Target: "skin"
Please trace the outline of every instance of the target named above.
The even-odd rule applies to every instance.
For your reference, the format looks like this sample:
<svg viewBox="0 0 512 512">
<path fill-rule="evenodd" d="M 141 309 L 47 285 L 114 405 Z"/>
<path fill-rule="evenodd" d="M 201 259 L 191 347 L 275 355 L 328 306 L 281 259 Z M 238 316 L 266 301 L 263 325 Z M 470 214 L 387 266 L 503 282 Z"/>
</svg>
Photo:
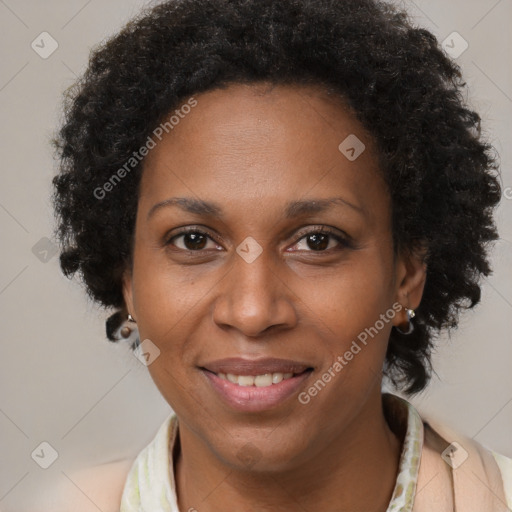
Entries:
<svg viewBox="0 0 512 512">
<path fill-rule="evenodd" d="M 151 151 L 146 160 L 140 189 L 132 263 L 124 275 L 124 296 L 128 310 L 137 321 L 141 340 L 150 339 L 162 352 L 148 367 L 155 384 L 179 417 L 180 451 L 174 462 L 180 510 L 196 509 L 201 512 L 233 510 L 386 511 L 394 487 L 402 443 L 385 421 L 381 399 L 382 369 L 391 327 L 406 322 L 405 310 L 401 311 L 305 406 L 294 396 L 277 407 L 256 414 L 236 411 L 225 405 L 198 368 L 203 363 L 226 357 L 276 357 L 305 362 L 315 369 L 299 391 L 305 391 L 347 351 L 356 337 L 396 303 L 415 309 L 420 303 L 426 273 L 420 254 L 394 255 L 392 240 L 390 196 L 379 170 L 372 138 L 340 99 L 312 86 L 231 85 L 195 96 L 197 104 Z M 222 209 L 223 217 L 186 212 L 176 205 L 158 208 L 147 218 L 153 206 L 174 196 L 213 201 Z M 284 207 L 290 201 L 339 197 L 353 206 L 340 202 L 321 212 L 284 217 Z M 367 147 L 355 161 L 349 161 L 337 147 L 349 134 L 355 134 Z M 325 224 L 350 241 L 347 245 L 330 236 L 320 250 L 303 231 L 320 231 Z M 235 249 L 250 235 L 264 250 L 251 264 L 242 259 Z M 208 234 L 201 244 L 178 234 L 186 225 Z M 252 466 L 238 455 L 255 453 Z"/>
</svg>

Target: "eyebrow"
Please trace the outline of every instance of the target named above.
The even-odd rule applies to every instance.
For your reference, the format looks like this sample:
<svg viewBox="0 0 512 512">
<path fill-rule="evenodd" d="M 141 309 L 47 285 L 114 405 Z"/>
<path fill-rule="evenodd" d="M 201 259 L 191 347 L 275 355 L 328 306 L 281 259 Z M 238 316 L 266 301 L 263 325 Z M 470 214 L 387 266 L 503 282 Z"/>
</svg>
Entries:
<svg viewBox="0 0 512 512">
<path fill-rule="evenodd" d="M 365 215 L 365 210 L 360 206 L 354 204 L 341 197 L 334 197 L 330 198 L 314 199 L 292 201 L 288 203 L 285 208 L 285 218 L 291 218 L 299 216 L 308 215 L 324 212 L 334 206 L 339 205 L 344 205 L 349 207 L 361 214 Z M 158 211 L 167 207 L 176 206 L 189 213 L 210 217 L 224 218 L 222 209 L 219 204 L 209 201 L 184 197 L 173 197 L 160 202 L 152 206 L 147 215 L 147 221 Z"/>
</svg>

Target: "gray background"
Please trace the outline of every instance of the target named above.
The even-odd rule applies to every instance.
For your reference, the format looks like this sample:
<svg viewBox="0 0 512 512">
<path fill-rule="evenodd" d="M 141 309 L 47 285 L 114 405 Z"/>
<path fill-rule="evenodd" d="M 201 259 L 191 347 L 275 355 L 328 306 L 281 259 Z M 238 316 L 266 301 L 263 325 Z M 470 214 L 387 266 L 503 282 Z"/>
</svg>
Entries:
<svg viewBox="0 0 512 512">
<path fill-rule="evenodd" d="M 145 367 L 123 346 L 108 343 L 104 337 L 104 321 L 107 314 L 88 302 L 79 284 L 62 277 L 46 237 L 51 237 L 50 181 L 55 172 L 49 140 L 59 120 L 62 93 L 86 67 L 89 49 L 117 30 L 145 4 L 139 0 L 99 0 L 46 1 L 0 0 L 0 37 L 1 49 L 0 102 L 2 115 L 0 124 L 1 156 L 0 223 L 2 235 L 2 263 L 0 267 L 0 300 L 2 356 L 0 362 L 0 509 L 7 511 L 22 511 L 25 497 L 34 489 L 58 479 L 65 482 L 73 468 L 134 456 L 147 444 L 170 411 L 151 380 Z M 503 454 L 512 456 L 512 339 L 512 182 L 511 163 L 512 75 L 510 67 L 512 0 L 420 0 L 403 2 L 417 23 L 428 28 L 442 41 L 457 30 L 470 46 L 458 59 L 469 87 L 470 104 L 481 113 L 484 129 L 501 156 L 504 198 L 497 214 L 501 237 L 493 252 L 494 275 L 484 282 L 482 302 L 475 311 L 465 315 L 449 343 L 442 339 L 434 360 L 437 373 L 427 391 L 412 400 L 422 413 L 440 419 L 462 433 Z M 45 440 L 60 454 L 55 463 L 45 470 L 36 465 L 30 454 Z M 50 33 L 60 46 L 48 59 L 42 59 L 30 46 L 42 31 Z"/>
</svg>

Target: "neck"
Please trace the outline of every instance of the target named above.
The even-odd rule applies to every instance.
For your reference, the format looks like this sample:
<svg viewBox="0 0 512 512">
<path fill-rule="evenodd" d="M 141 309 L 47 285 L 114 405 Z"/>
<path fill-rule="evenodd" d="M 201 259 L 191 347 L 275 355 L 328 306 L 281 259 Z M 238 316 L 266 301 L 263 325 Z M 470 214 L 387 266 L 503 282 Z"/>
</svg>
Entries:
<svg viewBox="0 0 512 512">
<path fill-rule="evenodd" d="M 285 472 L 258 472 L 247 470 L 240 471 L 221 463 L 212 453 L 198 447 L 201 443 L 195 434 L 180 426 L 180 449 L 175 455 L 175 476 L 180 510 L 197 510 L 201 512 L 215 512 L 229 510 L 267 510 L 275 512 L 288 511 L 292 508 L 302 508 L 306 510 L 364 510 L 370 512 L 385 512 L 391 499 L 396 480 L 401 449 L 401 442 L 385 420 L 380 390 L 369 398 L 361 412 L 333 441 L 324 452 L 318 453 L 307 462 Z"/>
</svg>

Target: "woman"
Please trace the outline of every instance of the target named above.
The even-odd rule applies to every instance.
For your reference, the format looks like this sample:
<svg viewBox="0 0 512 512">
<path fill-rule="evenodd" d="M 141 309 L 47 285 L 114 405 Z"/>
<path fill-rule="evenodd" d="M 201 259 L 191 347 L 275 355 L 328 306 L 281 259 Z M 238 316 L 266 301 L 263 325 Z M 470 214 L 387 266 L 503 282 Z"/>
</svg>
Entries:
<svg viewBox="0 0 512 512">
<path fill-rule="evenodd" d="M 460 310 L 473 307 L 480 299 L 479 277 L 490 273 L 486 247 L 498 237 L 491 214 L 501 195 L 491 146 L 480 138 L 479 115 L 464 106 L 460 69 L 442 52 L 433 34 L 412 26 L 403 12 L 377 0 L 212 0 L 168 1 L 145 12 L 93 54 L 86 74 L 69 95 L 65 121 L 57 141 L 62 170 L 54 180 L 64 274 L 80 273 L 91 297 L 116 311 L 106 325 L 110 340 L 127 339 L 174 411 L 136 460 L 115 469 L 114 484 L 95 507 L 123 511 L 336 510 L 357 511 L 505 511 L 512 506 L 512 460 L 424 420 L 409 402 L 382 390 L 383 375 L 405 394 L 416 394 L 428 385 L 433 338 L 442 330 L 456 327 Z"/>
</svg>

